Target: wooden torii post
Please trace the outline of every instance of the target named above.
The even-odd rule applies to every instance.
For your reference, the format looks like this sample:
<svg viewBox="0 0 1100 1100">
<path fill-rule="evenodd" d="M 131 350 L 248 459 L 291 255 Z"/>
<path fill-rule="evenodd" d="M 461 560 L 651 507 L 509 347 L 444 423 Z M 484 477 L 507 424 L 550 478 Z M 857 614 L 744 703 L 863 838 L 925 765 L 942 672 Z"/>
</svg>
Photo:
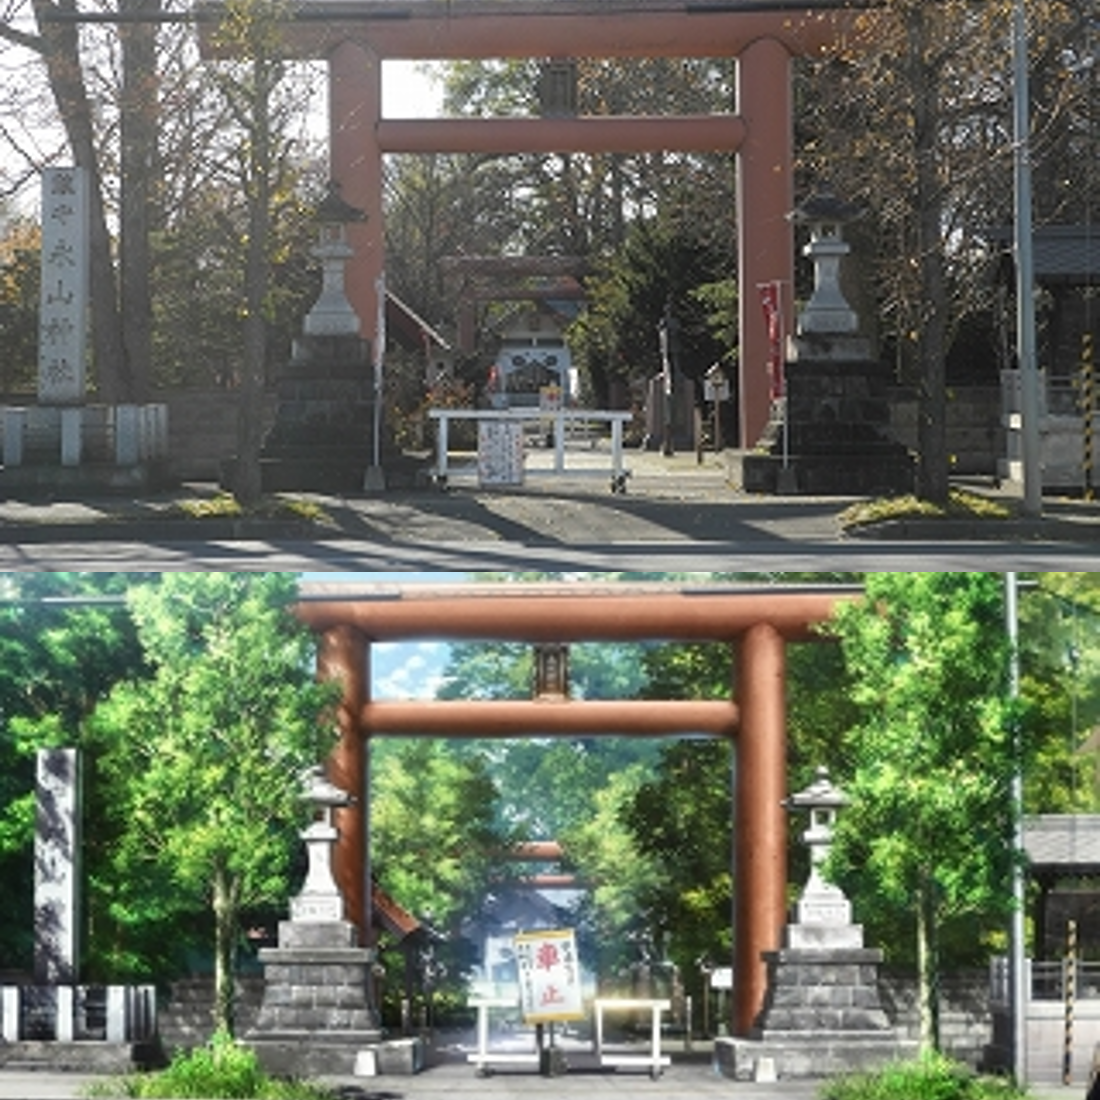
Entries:
<svg viewBox="0 0 1100 1100">
<path fill-rule="evenodd" d="M 379 735 L 462 737 L 581 736 L 673 736 L 687 731 L 737 739 L 734 805 L 735 954 L 734 1033 L 747 1035 L 763 1005 L 768 986 L 764 954 L 779 949 L 786 918 L 787 859 L 786 766 L 786 647 L 789 642 L 820 640 L 814 628 L 830 619 L 842 590 L 784 591 L 680 588 L 672 585 L 555 584 L 379 587 L 375 592 L 311 584 L 296 614 L 320 636 L 320 675 L 343 682 L 343 701 L 339 710 L 339 741 L 329 761 L 329 778 L 356 796 L 356 803 L 336 813 L 340 838 L 334 856 L 335 874 L 348 904 L 349 918 L 366 930 L 369 864 L 368 740 Z M 728 642 L 734 649 L 731 698 L 724 701 L 584 701 L 572 700 L 409 702 L 371 701 L 368 675 L 371 643 L 421 639 L 515 641 L 532 644 L 594 641 Z"/>
<path fill-rule="evenodd" d="M 737 152 L 739 163 L 737 185 L 740 298 L 741 445 L 753 445 L 766 424 L 770 413 L 769 338 L 756 287 L 771 283 L 793 286 L 793 235 L 788 216 L 793 208 L 791 58 L 820 52 L 837 40 L 839 29 L 850 16 L 838 11 L 761 10 L 760 5 L 721 0 L 699 4 L 685 0 L 477 0 L 303 0 L 287 27 L 286 44 L 293 57 L 327 60 L 329 73 L 330 171 L 348 202 L 368 213 L 367 222 L 349 228 L 349 242 L 356 251 L 346 272 L 347 294 L 367 338 L 376 339 L 377 291 L 385 267 L 381 160 L 386 153 L 652 152 Z M 737 58 L 737 113 L 700 116 L 385 120 L 381 108 L 381 66 L 386 59 L 445 60 L 506 58 L 696 58 Z M 216 57 L 218 48 L 206 22 L 202 22 L 204 53 Z M 199 10 L 217 11 L 217 3 L 206 3 Z"/>
</svg>

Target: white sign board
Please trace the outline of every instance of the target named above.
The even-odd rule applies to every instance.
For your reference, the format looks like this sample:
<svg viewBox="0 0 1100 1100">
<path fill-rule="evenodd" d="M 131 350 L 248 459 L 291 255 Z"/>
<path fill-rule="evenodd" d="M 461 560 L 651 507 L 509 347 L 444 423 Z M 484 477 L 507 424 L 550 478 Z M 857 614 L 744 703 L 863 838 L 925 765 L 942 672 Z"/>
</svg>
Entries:
<svg viewBox="0 0 1100 1100">
<path fill-rule="evenodd" d="M 716 968 L 711 972 L 710 979 L 711 988 L 715 990 L 732 990 L 734 983 L 734 973 L 732 968 Z"/>
<path fill-rule="evenodd" d="M 85 170 L 77 167 L 44 169 L 43 173 L 38 394 L 38 403 L 44 405 L 78 405 L 85 401 L 86 335 L 89 283 L 88 184 Z"/>
<path fill-rule="evenodd" d="M 479 484 L 483 486 L 500 485 L 521 485 L 524 481 L 524 445 L 522 424 L 518 421 L 492 420 L 480 420 L 478 424 L 478 468 Z"/>
<path fill-rule="evenodd" d="M 579 1020 L 584 1018 L 581 971 L 574 931 L 547 931 L 518 935 L 515 939 L 515 953 L 518 966 L 523 1016 L 527 1024 L 541 1024 Z"/>
</svg>

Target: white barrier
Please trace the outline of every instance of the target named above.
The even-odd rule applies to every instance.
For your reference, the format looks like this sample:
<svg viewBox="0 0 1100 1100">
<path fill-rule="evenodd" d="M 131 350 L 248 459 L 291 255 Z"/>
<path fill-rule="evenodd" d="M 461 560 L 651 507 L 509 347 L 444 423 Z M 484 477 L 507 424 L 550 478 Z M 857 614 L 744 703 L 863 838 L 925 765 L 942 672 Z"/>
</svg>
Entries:
<svg viewBox="0 0 1100 1100">
<path fill-rule="evenodd" d="M 608 476 L 610 481 L 611 492 L 624 493 L 629 472 L 623 466 L 623 426 L 634 417 L 631 412 L 573 409 L 546 411 L 537 408 L 488 410 L 433 408 L 428 411 L 429 418 L 438 422 L 437 445 L 437 460 L 431 474 L 438 483 L 445 484 L 451 477 L 478 474 L 477 465 L 455 466 L 450 461 L 450 422 L 458 421 L 553 425 L 553 464 L 550 470 L 526 470 L 528 475 Z M 610 468 L 567 468 L 567 443 L 570 433 L 577 425 L 605 424 L 610 426 Z"/>
</svg>

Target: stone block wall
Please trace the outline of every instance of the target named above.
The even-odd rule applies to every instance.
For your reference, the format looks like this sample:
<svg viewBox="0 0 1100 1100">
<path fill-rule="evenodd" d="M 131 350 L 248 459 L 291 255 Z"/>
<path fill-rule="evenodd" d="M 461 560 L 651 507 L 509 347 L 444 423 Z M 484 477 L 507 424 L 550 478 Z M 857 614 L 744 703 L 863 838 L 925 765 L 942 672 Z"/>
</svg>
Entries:
<svg viewBox="0 0 1100 1100">
<path fill-rule="evenodd" d="M 994 1038 L 993 1010 L 989 974 L 983 970 L 944 977 L 942 981 L 941 1024 L 944 1052 L 976 1068 L 985 1066 Z M 879 985 L 884 1008 L 902 1038 L 914 1040 L 919 1039 L 920 1023 L 917 981 L 912 976 L 895 972 L 880 973 Z"/>
<path fill-rule="evenodd" d="M 1001 420 L 1002 399 L 1000 387 L 994 386 L 949 387 L 947 398 L 947 446 L 953 472 L 962 475 L 997 476 L 999 462 L 1006 453 L 1006 436 Z M 910 449 L 916 450 L 918 430 L 918 401 L 915 393 L 907 389 L 893 389 L 889 402 L 891 427 L 897 439 Z"/>
</svg>

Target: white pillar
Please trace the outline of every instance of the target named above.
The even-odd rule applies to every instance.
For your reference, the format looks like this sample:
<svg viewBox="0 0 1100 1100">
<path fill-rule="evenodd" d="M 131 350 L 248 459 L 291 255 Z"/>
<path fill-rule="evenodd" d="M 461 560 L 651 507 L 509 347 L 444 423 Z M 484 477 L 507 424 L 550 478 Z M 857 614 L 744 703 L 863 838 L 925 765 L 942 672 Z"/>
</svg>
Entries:
<svg viewBox="0 0 1100 1100">
<path fill-rule="evenodd" d="M 119 1043 L 127 1041 L 127 988 L 122 986 L 108 986 L 107 991 L 106 1042 Z"/>
<path fill-rule="evenodd" d="M 3 409 L 3 462 L 5 466 L 17 467 L 22 465 L 24 460 L 24 449 L 27 419 L 27 409 L 23 407 L 8 406 Z"/>
<path fill-rule="evenodd" d="M 15 1043 L 20 1040 L 21 992 L 20 988 L 16 986 L 4 986 L 0 992 L 0 1013 L 2 1013 L 2 1041 L 9 1043 Z"/>
<path fill-rule="evenodd" d="M 137 465 L 140 459 L 140 408 L 135 405 L 118 405 L 115 410 L 115 461 L 117 466 L 124 467 Z"/>
<path fill-rule="evenodd" d="M 74 1020 L 74 1010 L 75 1006 L 74 987 L 69 985 L 65 985 L 56 987 L 56 1014 L 55 1035 L 58 1043 L 72 1043 L 75 1037 Z"/>
<path fill-rule="evenodd" d="M 83 409 L 78 407 L 61 409 L 61 466 L 66 467 L 77 467 L 81 464 L 83 451 Z"/>
</svg>

